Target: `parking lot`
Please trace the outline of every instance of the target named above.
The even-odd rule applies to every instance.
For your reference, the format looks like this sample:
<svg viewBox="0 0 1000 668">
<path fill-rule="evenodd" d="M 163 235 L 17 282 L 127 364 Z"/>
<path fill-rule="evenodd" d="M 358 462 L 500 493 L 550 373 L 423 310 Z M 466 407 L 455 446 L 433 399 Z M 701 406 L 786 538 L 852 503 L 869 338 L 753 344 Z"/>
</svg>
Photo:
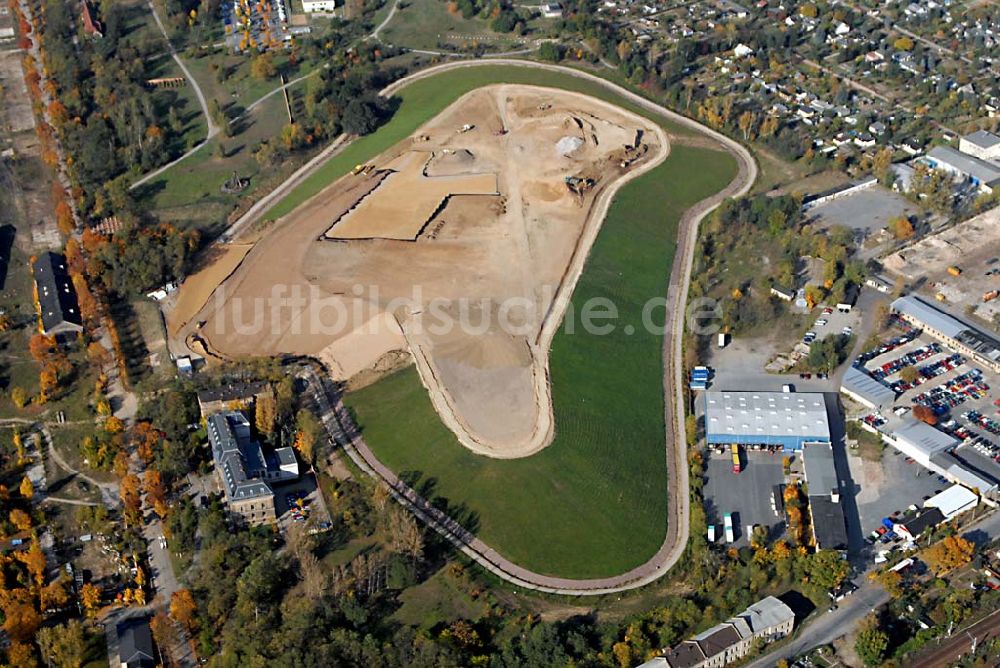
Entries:
<svg viewBox="0 0 1000 668">
<path fill-rule="evenodd" d="M 883 518 L 904 511 L 911 505 L 922 506 L 924 499 L 952 485 L 915 462 L 908 463 L 907 458 L 891 447 L 887 447 L 880 462 L 867 461 L 855 456 L 848 457 L 852 477 L 857 487 L 855 498 L 862 532 L 865 536 L 880 526 Z"/>
<path fill-rule="evenodd" d="M 329 522 L 329 516 L 321 494 L 318 489 L 314 476 L 306 474 L 294 482 L 274 485 L 275 503 L 279 527 L 285 529 L 298 521 L 312 527 L 316 527 L 325 522 Z M 302 499 L 300 504 L 297 499 Z"/>
<path fill-rule="evenodd" d="M 771 503 L 772 491 L 775 487 L 784 483 L 782 464 L 783 452 L 771 453 L 741 450 L 741 460 L 745 469 L 739 474 L 732 473 L 732 461 L 728 450 L 721 454 L 711 451 L 706 466 L 706 480 L 704 488 L 705 506 L 708 524 L 716 524 L 717 543 L 723 546 L 725 539 L 723 533 L 723 514 L 732 512 L 736 547 L 748 546 L 747 527 L 754 525 L 767 526 L 772 540 L 784 532 L 784 515 L 773 512 Z"/>
<path fill-rule="evenodd" d="M 897 398 L 892 413 L 883 416 L 887 421 L 881 428 L 888 429 L 909 415 L 915 406 L 922 405 L 934 410 L 939 419 L 938 428 L 966 442 L 956 453 L 990 476 L 1000 479 L 1000 465 L 995 460 L 1000 454 L 1000 423 L 995 402 L 1000 398 L 1000 376 L 974 364 L 964 357 L 928 336 L 920 336 L 867 362 L 864 367 L 868 373 L 902 394 Z M 920 376 L 912 383 L 901 378 L 906 366 L 915 366 Z"/>
<path fill-rule="evenodd" d="M 876 187 L 856 192 L 849 195 L 817 206 L 809 211 L 810 218 L 815 220 L 820 226 L 831 226 L 838 225 L 870 233 L 885 227 L 892 218 L 902 215 L 916 215 L 921 210 L 901 195 L 880 187 Z"/>
<path fill-rule="evenodd" d="M 808 354 L 810 344 L 814 341 L 822 340 L 831 335 L 842 334 L 848 336 L 853 335 L 860 319 L 860 314 L 854 309 L 846 312 L 827 306 L 815 309 L 815 318 L 800 343 L 796 347 L 797 351 L 804 355 Z"/>
</svg>

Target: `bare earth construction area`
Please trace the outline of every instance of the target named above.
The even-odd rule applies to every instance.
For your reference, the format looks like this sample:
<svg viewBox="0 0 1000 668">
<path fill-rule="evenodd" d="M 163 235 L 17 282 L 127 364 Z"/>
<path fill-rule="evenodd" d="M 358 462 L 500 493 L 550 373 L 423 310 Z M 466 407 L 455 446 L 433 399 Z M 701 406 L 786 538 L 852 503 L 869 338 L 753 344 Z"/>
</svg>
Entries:
<svg viewBox="0 0 1000 668">
<path fill-rule="evenodd" d="M 319 357 L 340 378 L 361 385 L 412 356 L 439 415 L 467 448 L 494 457 L 525 457 L 550 443 L 553 424 L 548 375 L 548 350 L 613 194 L 621 184 L 661 163 L 670 149 L 663 131 L 650 121 L 591 97 L 556 89 L 506 84 L 483 87 L 465 95 L 411 136 L 354 173 L 335 182 L 270 228 L 194 317 L 171 318 L 171 328 L 182 336 L 197 336 L 218 356 L 297 354 Z"/>
</svg>

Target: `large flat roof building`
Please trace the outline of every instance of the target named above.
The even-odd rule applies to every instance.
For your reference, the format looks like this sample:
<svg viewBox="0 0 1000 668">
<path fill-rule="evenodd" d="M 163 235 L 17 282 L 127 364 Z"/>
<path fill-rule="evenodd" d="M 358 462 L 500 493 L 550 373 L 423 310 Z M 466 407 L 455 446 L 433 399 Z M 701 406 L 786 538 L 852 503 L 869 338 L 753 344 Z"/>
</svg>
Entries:
<svg viewBox="0 0 1000 668">
<path fill-rule="evenodd" d="M 980 364 L 1000 374 L 1000 339 L 958 319 L 913 295 L 908 295 L 892 301 L 891 310 L 904 320 L 971 358 L 974 363 Z"/>
<path fill-rule="evenodd" d="M 781 445 L 786 451 L 800 451 L 805 443 L 830 443 L 830 433 L 826 405 L 823 395 L 819 393 L 803 393 L 758 391 L 710 391 L 705 393 L 705 417 L 706 439 L 709 444 L 749 444 Z"/>
<path fill-rule="evenodd" d="M 805 477 L 808 488 L 808 497 L 812 519 L 810 524 L 817 547 L 823 549 L 843 550 L 848 548 L 845 514 L 840 499 L 840 481 L 836 468 L 832 445 L 827 442 L 806 445 L 802 453 Z"/>
<path fill-rule="evenodd" d="M 903 453 L 925 467 L 930 467 L 932 458 L 957 446 L 960 442 L 953 437 L 923 422 L 911 418 L 904 421 L 902 425 L 894 429 L 890 437 L 890 443 Z"/>
<path fill-rule="evenodd" d="M 984 160 L 1000 160 L 1000 137 L 993 133 L 983 130 L 978 130 L 968 135 L 961 137 L 959 141 L 959 150 L 962 152 Z"/>
<path fill-rule="evenodd" d="M 1000 164 L 982 159 L 962 152 L 947 146 L 936 146 L 921 159 L 932 168 L 943 170 L 970 183 L 984 192 L 991 193 L 1000 185 Z"/>
</svg>

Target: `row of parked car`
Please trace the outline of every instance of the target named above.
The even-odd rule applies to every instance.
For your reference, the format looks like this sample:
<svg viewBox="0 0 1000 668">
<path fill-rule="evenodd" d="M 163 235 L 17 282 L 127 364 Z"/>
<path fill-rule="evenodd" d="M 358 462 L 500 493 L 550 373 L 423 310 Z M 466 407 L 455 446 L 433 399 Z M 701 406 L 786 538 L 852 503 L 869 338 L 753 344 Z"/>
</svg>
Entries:
<svg viewBox="0 0 1000 668">
<path fill-rule="evenodd" d="M 903 321 L 895 313 L 890 318 L 890 324 L 901 328 L 903 332 L 878 348 L 873 350 L 861 353 L 853 362 L 853 366 L 865 370 L 864 368 L 867 363 L 878 356 L 892 351 L 908 343 L 919 336 L 921 330 L 913 328 Z"/>
<path fill-rule="evenodd" d="M 976 425 L 993 434 L 1000 435 L 1000 423 L 976 410 L 971 410 L 962 414 L 962 418 Z"/>
<path fill-rule="evenodd" d="M 936 415 L 943 415 L 970 399 L 982 399 L 989 392 L 989 387 L 982 379 L 982 372 L 975 368 L 956 377 L 947 383 L 938 386 L 926 392 L 921 393 L 912 399 L 913 403 L 925 406 L 933 410 Z"/>
<path fill-rule="evenodd" d="M 943 375 L 964 365 L 967 360 L 960 354 L 954 353 L 945 358 L 924 366 L 918 368 L 918 376 L 915 381 L 911 383 L 900 379 L 892 383 L 890 387 L 899 394 L 919 386 L 931 379 Z"/>
<path fill-rule="evenodd" d="M 942 347 L 938 342 L 933 342 L 928 344 L 887 362 L 880 366 L 869 371 L 869 375 L 878 380 L 881 380 L 886 377 L 898 372 L 907 366 L 911 366 L 928 359 L 934 355 L 943 351 Z"/>
</svg>

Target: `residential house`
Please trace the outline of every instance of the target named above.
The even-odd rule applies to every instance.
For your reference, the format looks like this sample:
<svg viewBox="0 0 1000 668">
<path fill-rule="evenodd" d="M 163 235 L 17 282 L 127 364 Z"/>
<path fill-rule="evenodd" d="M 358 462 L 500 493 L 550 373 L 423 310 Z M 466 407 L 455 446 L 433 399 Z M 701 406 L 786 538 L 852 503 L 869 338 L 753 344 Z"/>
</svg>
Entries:
<svg viewBox="0 0 1000 668">
<path fill-rule="evenodd" d="M 117 630 L 119 649 L 119 662 L 121 668 L 153 668 L 159 664 L 155 657 L 152 637 L 148 619 L 133 619 L 118 625 Z"/>
<path fill-rule="evenodd" d="M 88 36 L 100 38 L 104 36 L 103 27 L 99 21 L 93 16 L 88 0 L 80 0 L 80 10 L 84 31 Z"/>
<path fill-rule="evenodd" d="M 784 301 L 792 301 L 795 297 L 794 291 L 778 286 L 772 286 L 770 289 L 770 294 Z"/>
<path fill-rule="evenodd" d="M 751 650 L 756 640 L 771 642 L 789 635 L 793 629 L 795 617 L 793 611 L 784 603 L 772 595 L 755 603 L 739 614 L 705 631 L 667 651 L 663 655 L 643 664 L 640 668 L 719 668 L 744 658 Z"/>
<path fill-rule="evenodd" d="M 562 17 L 563 9 L 560 3 L 547 3 L 542 6 L 542 15 L 546 18 L 558 18 Z"/>
<path fill-rule="evenodd" d="M 302 0 L 303 11 L 306 13 L 334 13 L 337 5 L 337 0 Z"/>
</svg>

